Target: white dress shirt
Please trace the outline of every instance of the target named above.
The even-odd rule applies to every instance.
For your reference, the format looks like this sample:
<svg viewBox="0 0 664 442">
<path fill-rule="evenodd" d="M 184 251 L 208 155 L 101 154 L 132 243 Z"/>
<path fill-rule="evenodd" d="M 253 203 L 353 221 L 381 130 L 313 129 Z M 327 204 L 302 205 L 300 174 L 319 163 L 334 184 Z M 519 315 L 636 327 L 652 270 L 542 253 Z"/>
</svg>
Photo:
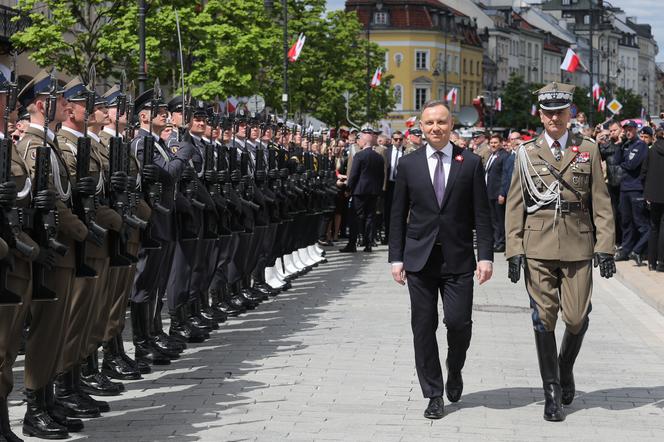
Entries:
<svg viewBox="0 0 664 442">
<path fill-rule="evenodd" d="M 569 136 L 569 132 L 565 130 L 565 132 L 557 141 L 560 143 L 560 147 L 562 155 L 563 155 L 564 157 L 566 144 Z M 545 139 L 547 142 L 554 157 L 555 157 L 555 150 L 553 146 L 553 144 L 556 140 L 554 139 L 545 131 L 544 134 Z"/>
<path fill-rule="evenodd" d="M 446 146 L 441 150 L 444 154 L 442 159 L 446 185 L 450 173 L 453 150 L 452 142 L 448 142 Z M 432 184 L 434 179 L 435 170 L 438 164 L 438 158 L 436 154 L 436 150 L 427 143 L 426 146 L 426 153 L 430 177 Z"/>
</svg>

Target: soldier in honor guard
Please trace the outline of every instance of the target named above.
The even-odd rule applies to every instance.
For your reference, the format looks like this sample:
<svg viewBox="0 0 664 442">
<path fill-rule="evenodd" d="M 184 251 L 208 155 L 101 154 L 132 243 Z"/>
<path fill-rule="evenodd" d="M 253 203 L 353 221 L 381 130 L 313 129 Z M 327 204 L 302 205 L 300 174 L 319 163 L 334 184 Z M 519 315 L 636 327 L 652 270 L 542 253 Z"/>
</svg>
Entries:
<svg viewBox="0 0 664 442">
<path fill-rule="evenodd" d="M 46 71 L 41 71 L 21 90 L 18 100 L 30 113 L 30 124 L 17 147 L 19 153 L 26 162 L 33 185 L 33 206 L 36 210 L 35 233 L 43 241 L 38 241 L 43 258 L 38 267 L 33 267 L 33 300 L 30 307 L 32 319 L 26 345 L 25 376 L 25 389 L 27 408 L 23 423 L 23 431 L 25 435 L 52 439 L 67 438 L 69 432 L 81 431 L 83 425 L 81 421 L 67 418 L 68 410 L 54 401 L 53 381 L 58 372 L 59 362 L 64 346 L 64 338 L 68 323 L 69 297 L 75 281 L 75 242 L 85 241 L 88 235 L 88 228 L 72 211 L 72 190 L 68 169 L 53 132 L 56 125 L 66 120 L 70 111 L 70 106 L 61 91 L 56 90 L 54 78 Z M 78 399 L 88 407 L 96 407 L 88 396 L 81 394 Z M 45 192 L 46 188 L 55 192 L 55 204 L 51 203 L 53 193 Z"/>
<path fill-rule="evenodd" d="M 14 110 L 11 106 L 16 104 L 16 87 L 0 72 L 0 140 L 2 140 L 0 156 L 3 168 L 0 172 L 0 220 L 2 231 L 0 238 L 0 271 L 3 276 L 0 280 L 0 336 L 0 440 L 15 441 L 21 440 L 12 432 L 9 419 L 7 398 L 13 389 L 14 383 L 12 371 L 22 339 L 23 325 L 31 304 L 32 292 L 32 262 L 39 256 L 40 248 L 23 230 L 30 227 L 26 210 L 30 207 L 31 184 L 28 167 L 16 149 L 11 137 L 5 134 L 9 119 Z M 7 170 L 4 161 L 8 161 L 10 156 L 12 161 L 9 165 L 9 176 L 4 176 Z M 50 200 L 54 203 L 54 194 L 48 190 Z M 23 223 L 18 216 L 19 211 L 23 213 Z"/>
<path fill-rule="evenodd" d="M 614 252 L 614 225 L 610 199 L 602 173 L 600 152 L 592 139 L 567 131 L 574 86 L 552 82 L 536 92 L 544 131 L 539 137 L 519 146 L 507 201 L 506 216 L 506 255 L 509 265 L 509 277 L 512 282 L 518 282 L 522 267 L 530 302 L 538 359 L 545 397 L 544 419 L 548 421 L 561 421 L 565 419 L 564 406 L 571 404 L 575 395 L 573 367 L 588 327 L 591 308 L 592 266 L 598 266 L 602 277 L 610 278 L 615 273 Z M 566 327 L 559 355 L 554 331 L 559 311 Z"/>
</svg>

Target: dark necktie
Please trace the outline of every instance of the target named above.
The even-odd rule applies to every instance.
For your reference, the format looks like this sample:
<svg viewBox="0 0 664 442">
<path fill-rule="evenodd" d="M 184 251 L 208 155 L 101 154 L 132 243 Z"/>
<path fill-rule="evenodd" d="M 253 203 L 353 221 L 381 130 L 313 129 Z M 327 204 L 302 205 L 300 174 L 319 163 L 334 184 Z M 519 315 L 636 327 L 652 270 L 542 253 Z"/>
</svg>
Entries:
<svg viewBox="0 0 664 442">
<path fill-rule="evenodd" d="M 556 161 L 560 161 L 562 156 L 561 146 L 558 140 L 555 140 L 553 144 L 554 152 L 554 157 Z"/>
<path fill-rule="evenodd" d="M 437 200 L 439 206 L 441 206 L 443 201 L 445 190 L 445 172 L 443 164 L 443 159 L 444 153 L 441 151 L 436 151 L 435 154 L 437 157 L 437 163 L 436 168 L 434 172 L 433 184 Z"/>
</svg>

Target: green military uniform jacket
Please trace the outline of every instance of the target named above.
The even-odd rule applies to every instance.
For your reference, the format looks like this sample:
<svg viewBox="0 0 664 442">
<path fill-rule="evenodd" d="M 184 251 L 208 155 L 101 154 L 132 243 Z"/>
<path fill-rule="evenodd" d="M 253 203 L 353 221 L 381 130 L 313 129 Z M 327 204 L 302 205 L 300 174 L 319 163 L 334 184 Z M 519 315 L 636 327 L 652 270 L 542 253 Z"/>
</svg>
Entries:
<svg viewBox="0 0 664 442">
<path fill-rule="evenodd" d="M 543 260 L 578 261 L 591 259 L 595 252 L 614 254 L 614 222 L 610 199 L 601 168 L 601 158 L 597 145 L 591 139 L 569 133 L 560 163 L 556 161 L 543 133 L 536 139 L 522 145 L 518 150 L 506 207 L 506 258 L 523 254 L 528 258 Z M 541 208 L 531 213 L 527 213 L 524 197 L 527 193 L 525 177 L 521 178 L 521 167 L 524 157 L 530 161 L 526 169 L 541 192 L 557 180 L 547 167 L 549 163 L 580 196 L 584 207 L 565 213 L 556 210 Z M 561 199 L 566 202 L 579 202 L 577 194 L 561 184 Z"/>
</svg>

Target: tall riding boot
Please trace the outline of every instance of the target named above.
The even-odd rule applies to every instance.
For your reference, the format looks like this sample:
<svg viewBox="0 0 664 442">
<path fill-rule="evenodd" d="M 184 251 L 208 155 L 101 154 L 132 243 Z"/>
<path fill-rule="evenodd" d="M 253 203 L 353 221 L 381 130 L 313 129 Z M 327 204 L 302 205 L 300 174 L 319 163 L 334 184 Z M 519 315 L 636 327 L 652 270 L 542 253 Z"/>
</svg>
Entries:
<svg viewBox="0 0 664 442">
<path fill-rule="evenodd" d="M 55 422 L 66 428 L 68 432 L 81 432 L 84 428 L 83 420 L 77 419 L 72 419 L 67 417 L 63 409 L 55 405 L 54 391 L 54 387 L 52 383 L 49 383 L 45 389 L 45 402 L 47 410 L 49 414 Z"/>
<path fill-rule="evenodd" d="M 172 336 L 177 336 L 191 343 L 199 343 L 205 341 L 209 335 L 197 327 L 192 327 L 188 320 L 185 310 L 183 306 L 178 306 L 175 311 L 170 311 L 171 319 L 171 323 L 169 333 Z"/>
<path fill-rule="evenodd" d="M 545 332 L 535 331 L 535 336 L 540 372 L 542 377 L 545 400 L 544 413 L 543 418 L 548 421 L 561 421 L 565 420 L 565 413 L 561 401 L 562 391 L 561 391 L 555 334 L 554 332 Z"/>
<path fill-rule="evenodd" d="M 566 330 L 564 334 L 563 341 L 561 345 L 559 357 L 560 380 L 562 391 L 562 403 L 569 406 L 573 401 L 575 394 L 575 383 L 573 373 L 573 367 L 577 356 L 580 350 L 589 322 L 588 318 L 586 317 L 584 325 L 581 331 L 576 335 Z"/>
<path fill-rule="evenodd" d="M 190 323 L 194 325 L 207 331 L 208 333 L 215 329 L 218 329 L 219 327 L 218 323 L 209 320 L 202 315 L 201 309 L 201 305 L 200 300 L 196 299 L 190 299 L 188 303 L 189 309 L 189 319 Z"/>
<path fill-rule="evenodd" d="M 152 320 L 149 324 L 149 335 L 153 344 L 157 347 L 159 351 L 172 360 L 180 358 L 180 354 L 184 351 L 186 344 L 169 336 L 164 333 L 161 313 L 154 302 L 150 302 L 150 311 L 155 313 L 152 316 Z"/>
<path fill-rule="evenodd" d="M 131 308 L 133 337 L 135 348 L 135 356 L 137 361 L 143 361 L 144 363 L 158 365 L 169 365 L 171 359 L 162 353 L 150 340 L 148 329 L 152 319 L 148 302 L 138 303 L 131 302 Z"/>
<path fill-rule="evenodd" d="M 54 421 L 47 410 L 45 398 L 45 388 L 34 390 L 25 388 L 25 392 L 27 405 L 23 423 L 23 435 L 46 439 L 65 439 L 69 438 L 69 434 L 66 428 Z"/>
<path fill-rule="evenodd" d="M 81 366 L 82 365 L 78 364 L 73 367 L 71 372 L 73 389 L 78 396 L 84 401 L 93 406 L 99 409 L 102 413 L 110 411 L 110 406 L 108 402 L 104 401 L 97 400 L 93 398 L 87 393 L 82 390 L 81 381 Z"/>
<path fill-rule="evenodd" d="M 114 337 L 107 341 L 102 343 L 102 351 L 103 355 L 102 362 L 102 373 L 114 379 L 127 380 L 134 380 L 141 379 L 141 374 L 136 368 L 123 359 L 118 348 L 117 339 Z"/>
<path fill-rule="evenodd" d="M 131 358 L 126 352 L 124 348 L 124 343 L 122 333 L 118 333 L 115 337 L 115 341 L 120 355 L 124 361 L 141 374 L 148 374 L 152 372 L 150 365 L 144 362 L 139 362 Z"/>
<path fill-rule="evenodd" d="M 73 383 L 74 375 L 71 370 L 57 376 L 54 383 L 55 389 L 55 406 L 61 408 L 66 416 L 78 418 L 93 418 L 100 417 L 100 409 L 84 398 L 83 396 L 79 395 Z"/>
<path fill-rule="evenodd" d="M 11 429 L 11 427 L 8 412 L 8 406 L 6 398 L 0 396 L 0 440 L 10 442 L 23 442 Z"/>
<path fill-rule="evenodd" d="M 85 363 L 81 367 L 80 387 L 82 391 L 90 395 L 109 396 L 117 396 L 124 390 L 124 386 L 120 383 L 111 382 L 110 379 L 101 373 L 98 368 L 98 353 L 96 349 L 85 359 Z"/>
</svg>

